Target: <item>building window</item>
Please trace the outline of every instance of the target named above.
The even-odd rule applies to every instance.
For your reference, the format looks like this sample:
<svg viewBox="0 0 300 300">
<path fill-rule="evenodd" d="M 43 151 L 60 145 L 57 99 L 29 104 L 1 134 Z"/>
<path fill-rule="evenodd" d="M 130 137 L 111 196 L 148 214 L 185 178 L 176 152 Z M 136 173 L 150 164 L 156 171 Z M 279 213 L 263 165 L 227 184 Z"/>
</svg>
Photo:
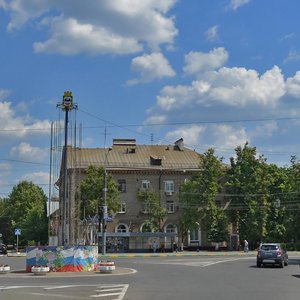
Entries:
<svg viewBox="0 0 300 300">
<path fill-rule="evenodd" d="M 148 190 L 150 187 L 150 181 L 148 180 L 142 180 L 141 189 L 144 190 Z"/>
<path fill-rule="evenodd" d="M 174 213 L 175 211 L 175 206 L 173 200 L 172 202 L 168 201 L 166 204 L 167 212 L 170 213 Z"/>
<path fill-rule="evenodd" d="M 117 231 L 119 233 L 126 233 L 127 232 L 127 228 L 124 224 L 120 224 L 119 226 L 118 224 Z"/>
<path fill-rule="evenodd" d="M 174 191 L 174 181 L 168 180 L 169 181 L 165 181 L 165 193 L 168 195 L 172 195 Z"/>
<path fill-rule="evenodd" d="M 168 224 L 170 225 L 167 225 L 166 229 L 166 233 L 176 233 L 176 226 L 172 224 Z"/>
<path fill-rule="evenodd" d="M 126 180 L 124 179 L 119 179 L 118 182 L 118 189 L 119 191 L 124 193 L 125 191 L 126 193 Z"/>
<path fill-rule="evenodd" d="M 148 224 L 143 224 L 141 228 L 141 232 L 152 232 L 151 226 Z"/>
<path fill-rule="evenodd" d="M 120 202 L 120 209 L 119 213 L 126 213 L 126 202 L 122 202 L 121 204 Z"/>
<path fill-rule="evenodd" d="M 197 229 L 195 230 L 191 230 L 190 233 L 190 241 L 193 242 L 198 242 L 199 240 L 199 230 Z"/>
</svg>

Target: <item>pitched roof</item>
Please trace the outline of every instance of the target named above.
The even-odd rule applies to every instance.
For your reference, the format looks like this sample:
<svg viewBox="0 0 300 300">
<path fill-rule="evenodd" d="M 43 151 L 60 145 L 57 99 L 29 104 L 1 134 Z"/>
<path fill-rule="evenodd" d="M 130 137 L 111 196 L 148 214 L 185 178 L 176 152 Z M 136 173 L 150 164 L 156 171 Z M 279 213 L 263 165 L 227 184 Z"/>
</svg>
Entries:
<svg viewBox="0 0 300 300">
<path fill-rule="evenodd" d="M 68 168 L 86 168 L 90 165 L 101 166 L 105 166 L 109 169 L 147 169 L 184 170 L 199 170 L 201 155 L 198 153 L 181 145 L 180 148 L 176 145 L 148 145 L 124 144 L 116 143 L 110 148 L 74 148 L 68 147 Z"/>
</svg>

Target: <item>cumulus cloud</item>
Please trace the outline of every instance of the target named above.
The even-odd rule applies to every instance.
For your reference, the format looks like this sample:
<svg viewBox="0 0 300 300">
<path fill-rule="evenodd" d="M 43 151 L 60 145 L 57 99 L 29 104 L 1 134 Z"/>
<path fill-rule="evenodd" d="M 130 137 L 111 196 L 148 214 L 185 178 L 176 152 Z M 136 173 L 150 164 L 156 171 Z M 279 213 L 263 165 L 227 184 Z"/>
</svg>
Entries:
<svg viewBox="0 0 300 300">
<path fill-rule="evenodd" d="M 245 129 L 246 128 L 240 127 L 232 126 L 224 124 L 222 125 L 212 125 L 210 128 L 211 133 L 210 131 L 211 138 L 214 143 L 216 147 L 228 149 L 233 149 L 240 145 L 241 145 L 245 144 L 246 140 L 250 142 L 250 138 Z"/>
<path fill-rule="evenodd" d="M 24 180 L 32 182 L 35 184 L 40 185 L 46 185 L 45 188 L 47 191 L 47 184 L 49 184 L 49 173 L 45 172 L 32 172 L 34 173 L 29 173 L 24 175 L 22 178 L 22 180 Z"/>
<path fill-rule="evenodd" d="M 209 41 L 215 41 L 219 39 L 218 30 L 218 26 L 216 25 L 208 29 L 205 33 L 206 39 Z"/>
<path fill-rule="evenodd" d="M 39 135 L 50 135 L 51 122 L 47 120 L 42 121 L 38 120 L 32 120 L 30 116 L 26 115 L 22 116 L 18 116 L 11 106 L 11 102 L 3 101 L 0 104 L 0 129 L 1 127 L 0 136 L 0 144 L 8 143 L 13 140 L 26 137 L 31 136 L 31 137 Z"/>
<path fill-rule="evenodd" d="M 215 75 L 214 79 L 212 79 L 212 86 L 210 92 L 210 99 L 217 102 L 221 102 L 231 106 L 246 106 L 255 103 L 262 106 L 269 106 L 267 105 L 275 106 L 283 95 L 285 94 L 285 80 L 279 67 L 275 66 L 272 69 L 268 70 L 260 76 L 255 70 L 248 70 L 244 68 L 221 68 Z"/>
<path fill-rule="evenodd" d="M 245 128 L 240 126 L 234 126 L 219 124 L 208 124 L 206 125 L 193 125 L 180 127 L 173 131 L 168 132 L 165 137 L 166 139 L 171 141 L 177 139 L 178 137 L 182 137 L 186 146 L 190 148 L 200 148 L 201 152 L 205 151 L 209 148 L 213 148 L 220 151 L 219 153 L 223 151 L 230 152 L 230 155 L 233 155 L 233 150 L 238 146 L 242 145 L 251 139 Z"/>
<path fill-rule="evenodd" d="M 192 52 L 188 53 L 185 57 L 185 65 L 183 70 L 186 75 L 202 75 L 206 72 L 209 72 L 217 69 L 223 66 L 228 59 L 228 53 L 223 47 L 219 47 L 214 49 L 207 53 L 199 52 Z"/>
<path fill-rule="evenodd" d="M 264 118 L 268 116 L 273 117 L 292 116 L 298 116 L 293 104 L 300 95 L 300 71 L 293 76 L 285 79 L 280 68 L 276 65 L 260 74 L 257 70 L 240 67 L 223 67 L 228 55 L 227 51 L 221 47 L 205 53 L 192 52 L 187 55 L 185 72 L 193 75 L 198 79 L 192 80 L 189 84 L 168 85 L 162 88 L 156 98 L 156 105 L 148 109 L 148 117 L 144 124 L 155 124 L 154 119 L 159 124 L 195 124 L 190 126 L 186 125 L 164 134 L 169 141 L 182 136 L 188 144 L 197 144 L 222 148 L 233 149 L 239 145 L 243 145 L 246 141 L 251 142 L 264 137 L 271 137 L 275 134 L 282 134 L 276 121 L 266 123 L 261 126 L 251 127 L 238 124 L 230 125 L 226 124 L 226 120 L 233 121 Z M 206 76 L 198 76 L 203 71 Z"/>
<path fill-rule="evenodd" d="M 143 56 L 136 57 L 132 60 L 131 65 L 132 70 L 136 72 L 140 73 L 140 78 L 138 79 L 131 80 L 126 83 L 130 84 L 135 84 L 141 82 L 149 82 L 158 79 L 166 78 L 175 76 L 175 72 L 171 66 L 168 61 L 163 55 L 162 53 L 153 53 L 148 55 L 144 54 Z"/>
<path fill-rule="evenodd" d="M 61 17 L 52 19 L 51 25 L 52 37 L 45 42 L 37 42 L 33 45 L 35 52 L 42 52 L 67 54 L 78 54 L 84 52 L 92 54 L 106 53 L 125 54 L 134 53 L 142 50 L 142 46 L 136 39 L 132 38 L 122 37 L 122 36 L 112 32 L 108 29 L 94 26 L 90 24 L 80 24 L 76 19 L 65 19 Z"/>
<path fill-rule="evenodd" d="M 234 10 L 235 11 L 240 7 L 244 5 L 245 5 L 251 1 L 249 0 L 231 0 L 229 5 L 230 9 Z"/>
<path fill-rule="evenodd" d="M 300 98 L 300 71 L 297 71 L 294 77 L 291 77 L 287 79 L 286 85 L 287 93 L 293 96 L 293 97 Z"/>
<path fill-rule="evenodd" d="M 165 86 L 157 97 L 156 108 L 164 112 L 172 112 L 190 108 L 194 110 L 198 107 L 205 106 L 214 106 L 222 104 L 228 107 L 246 108 L 256 105 L 268 108 L 275 107 L 286 93 L 286 83 L 279 67 L 275 66 L 260 76 L 256 70 L 248 70 L 244 68 L 229 68 L 223 67 L 217 71 L 211 72 L 207 80 L 195 80 L 189 85 Z M 296 77 L 289 80 L 289 84 L 290 93 L 295 93 L 299 87 L 298 80 L 300 78 Z"/>
<path fill-rule="evenodd" d="M 46 149 L 42 149 L 38 147 L 34 147 L 32 146 L 28 143 L 23 142 L 16 146 L 12 147 L 11 151 L 10 152 L 10 156 L 16 158 L 23 160 L 32 160 L 33 157 L 35 161 L 36 161 L 40 162 L 45 161 L 48 155 L 48 151 Z"/>
<path fill-rule="evenodd" d="M 71 6 L 69 0 L 52 1 L 50 0 L 39 1 L 33 0 L 14 0 L 5 2 L 4 8 L 10 15 L 10 21 L 8 25 L 9 30 L 17 29 L 23 26 L 30 21 L 36 24 L 41 28 L 40 25 L 46 26 L 50 31 L 50 38 L 45 41 L 37 41 L 33 44 L 36 52 L 45 52 L 66 54 L 74 54 L 84 52 L 93 54 L 112 53 L 120 54 L 135 53 L 142 50 L 145 44 L 155 51 L 159 49 L 161 45 L 172 45 L 174 39 L 178 32 L 175 26 L 175 21 L 173 17 L 168 14 L 170 10 L 175 4 L 177 0 L 149 0 L 145 1 L 135 0 L 124 0 L 114 1 L 108 0 L 94 1 L 90 1 L 88 6 L 80 0 L 72 0 Z"/>
<path fill-rule="evenodd" d="M 166 139 L 172 141 L 178 139 L 178 137 L 183 137 L 184 141 L 184 143 L 190 146 L 194 145 L 198 145 L 202 134 L 205 132 L 206 128 L 205 126 L 191 125 L 193 126 L 187 126 L 179 128 L 166 134 Z"/>
</svg>

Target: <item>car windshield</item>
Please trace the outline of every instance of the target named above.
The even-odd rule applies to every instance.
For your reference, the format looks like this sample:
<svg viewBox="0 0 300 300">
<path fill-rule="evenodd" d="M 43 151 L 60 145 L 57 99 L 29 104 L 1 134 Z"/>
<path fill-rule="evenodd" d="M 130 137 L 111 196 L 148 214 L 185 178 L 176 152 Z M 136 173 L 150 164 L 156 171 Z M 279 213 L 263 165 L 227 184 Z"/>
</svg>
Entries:
<svg viewBox="0 0 300 300">
<path fill-rule="evenodd" d="M 262 245 L 261 248 L 261 250 L 265 250 L 268 251 L 273 250 L 277 250 L 278 248 L 278 246 L 276 245 Z"/>
</svg>

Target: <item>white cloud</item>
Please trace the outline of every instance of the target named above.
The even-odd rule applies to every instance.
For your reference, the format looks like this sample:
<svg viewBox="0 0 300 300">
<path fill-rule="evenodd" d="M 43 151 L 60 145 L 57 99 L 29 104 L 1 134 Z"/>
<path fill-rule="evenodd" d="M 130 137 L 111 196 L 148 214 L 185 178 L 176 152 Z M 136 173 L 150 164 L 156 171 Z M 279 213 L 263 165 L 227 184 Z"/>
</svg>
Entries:
<svg viewBox="0 0 300 300">
<path fill-rule="evenodd" d="M 214 141 L 214 145 L 217 147 L 225 149 L 233 149 L 240 145 L 241 145 L 245 144 L 246 140 L 250 142 L 250 138 L 247 133 L 244 127 L 235 127 L 231 126 L 224 124 L 226 125 L 214 125 L 210 127 L 210 131 L 212 141 Z"/>
<path fill-rule="evenodd" d="M 295 33 L 289 33 L 285 35 L 281 38 L 281 41 L 283 41 L 294 38 L 295 37 Z"/>
<path fill-rule="evenodd" d="M 11 170 L 11 165 L 8 163 L 0 163 L 0 170 L 1 174 L 0 176 L 4 175 L 3 174 L 3 172 L 7 172 Z"/>
<path fill-rule="evenodd" d="M 276 132 L 278 129 L 278 125 L 276 121 L 271 121 L 256 127 L 254 131 L 251 134 L 252 137 L 263 137 L 272 136 L 274 132 Z"/>
<path fill-rule="evenodd" d="M 247 133 L 245 128 L 238 126 L 234 126 L 214 124 L 206 125 L 196 125 L 184 126 L 173 131 L 168 132 L 165 138 L 172 141 L 173 140 L 178 139 L 178 137 L 182 137 L 186 146 L 190 148 L 194 148 L 201 149 L 201 151 L 205 151 L 210 148 L 218 149 L 218 153 L 227 152 L 227 157 L 233 155 L 234 149 L 238 146 L 245 144 L 246 141 L 250 141 L 250 137 Z"/>
<path fill-rule="evenodd" d="M 236 10 L 240 7 L 244 5 L 245 5 L 251 1 L 249 0 L 231 0 L 229 6 L 231 9 L 235 11 Z"/>
<path fill-rule="evenodd" d="M 272 69 L 267 71 L 260 76 L 255 70 L 248 70 L 244 68 L 222 68 L 217 72 L 215 72 L 214 77 L 211 81 L 210 99 L 217 102 L 221 102 L 231 106 L 238 106 L 240 107 L 255 103 L 262 106 L 276 106 L 281 97 L 285 94 L 285 85 L 284 78 L 279 67 L 275 66 Z"/>
<path fill-rule="evenodd" d="M 167 120 L 167 116 L 165 115 L 153 115 L 151 116 L 147 119 L 145 123 L 146 125 L 149 124 L 162 124 L 166 122 Z"/>
<path fill-rule="evenodd" d="M 0 104 L 0 144 L 8 143 L 13 140 L 29 136 L 31 137 L 39 135 L 49 135 L 51 126 L 50 121 L 46 120 L 42 121 L 37 120 L 33 120 L 29 115 L 20 116 L 16 115 L 16 113 L 11 106 L 11 102 L 3 101 Z"/>
<path fill-rule="evenodd" d="M 129 81 L 128 84 L 143 82 L 148 82 L 152 81 L 156 79 L 166 78 L 175 76 L 175 72 L 172 68 L 168 61 L 163 55 L 162 53 L 153 53 L 149 55 L 145 55 L 137 57 L 132 60 L 131 67 L 133 71 L 140 73 L 140 78 L 133 81 Z"/>
<path fill-rule="evenodd" d="M 267 70 L 264 74 L 260 75 L 254 70 L 248 70 L 244 68 L 222 68 L 217 71 L 211 72 L 206 81 L 202 80 L 195 80 L 189 85 L 165 86 L 157 97 L 156 107 L 148 111 L 149 115 L 164 112 L 172 114 L 176 111 L 176 116 L 187 111 L 197 112 L 197 106 L 200 110 L 201 105 L 213 107 L 222 104 L 228 107 L 235 107 L 239 109 L 252 107 L 257 105 L 261 108 L 271 109 L 269 107 L 276 107 L 280 102 L 282 98 L 286 93 L 286 84 L 280 69 L 275 65 L 271 70 Z M 292 92 L 292 82 L 289 82 L 290 89 Z M 297 86 L 299 88 L 298 84 L 294 88 L 294 94 Z"/>
<path fill-rule="evenodd" d="M 218 26 L 216 25 L 208 29 L 205 33 L 206 39 L 209 41 L 215 41 L 219 39 L 218 30 Z"/>
<path fill-rule="evenodd" d="M 300 59 L 300 53 L 293 49 L 291 51 L 290 49 L 288 56 L 284 61 L 284 63 L 286 63 L 292 61 L 299 61 Z"/>
<path fill-rule="evenodd" d="M 223 66 L 227 60 L 228 58 L 228 54 L 226 50 L 222 47 L 220 47 L 212 50 L 208 53 L 198 52 L 192 52 L 188 53 L 185 57 L 185 65 L 183 69 L 184 73 L 187 75 L 202 75 L 203 73 L 212 71 L 217 69 Z"/>
<path fill-rule="evenodd" d="M 13 0 L 5 5 L 6 12 L 9 12 L 11 19 L 8 25 L 9 30 L 17 29 L 25 25 L 29 20 L 50 28 L 50 38 L 45 41 L 34 42 L 34 47 L 35 51 L 40 52 L 61 53 L 66 55 L 84 52 L 93 54 L 112 53 L 120 54 L 135 53 L 142 50 L 145 44 L 155 51 L 157 51 L 161 45 L 172 45 L 174 39 L 178 32 L 175 26 L 174 18 L 168 15 L 169 11 L 175 4 L 177 0 L 124 0 L 114 1 L 108 0 L 94 1 L 90 1 L 88 6 L 80 0 L 62 0 L 58 1 L 46 0 L 41 1 L 31 0 Z"/>
<path fill-rule="evenodd" d="M 182 127 L 175 130 L 167 133 L 166 135 L 166 139 L 171 141 L 174 140 L 178 139 L 178 137 L 183 137 L 184 141 L 184 143 L 190 146 L 196 145 L 200 144 L 200 139 L 201 135 L 205 132 L 206 128 L 205 126 L 191 125 L 193 126 L 186 127 Z"/>
<path fill-rule="evenodd" d="M 33 157 L 35 161 L 40 162 L 45 161 L 48 155 L 48 151 L 45 149 L 43 149 L 36 147 L 31 146 L 29 143 L 22 142 L 17 146 L 12 147 L 11 151 L 10 152 L 10 156 L 16 158 L 23 160 L 27 160 L 29 161 L 33 159 Z"/>
<path fill-rule="evenodd" d="M 6 98 L 10 93 L 10 91 L 5 89 L 1 89 L 0 87 L 0 101 L 2 101 L 6 99 Z"/>
<path fill-rule="evenodd" d="M 32 182 L 35 184 L 40 185 L 46 185 L 49 183 L 49 173 L 45 172 L 32 172 L 34 173 L 29 173 L 24 175 L 22 178 L 22 180 L 24 180 Z M 49 188 L 46 186 L 44 188 L 44 190 L 47 190 Z"/>
<path fill-rule="evenodd" d="M 293 96 L 293 97 L 300 98 L 300 71 L 297 71 L 294 77 L 292 77 L 288 78 L 286 83 L 287 93 Z"/>
<path fill-rule="evenodd" d="M 82 52 L 86 52 L 91 54 L 108 53 L 112 52 L 116 54 L 125 54 L 134 53 L 142 50 L 142 46 L 135 38 L 127 38 L 109 31 L 109 29 L 96 27 L 90 24 L 80 24 L 76 19 L 64 19 L 58 18 L 52 19 L 52 37 L 44 43 L 40 42 L 34 43 L 34 50 L 37 52 L 42 52 L 68 54 L 78 54 Z"/>
</svg>

